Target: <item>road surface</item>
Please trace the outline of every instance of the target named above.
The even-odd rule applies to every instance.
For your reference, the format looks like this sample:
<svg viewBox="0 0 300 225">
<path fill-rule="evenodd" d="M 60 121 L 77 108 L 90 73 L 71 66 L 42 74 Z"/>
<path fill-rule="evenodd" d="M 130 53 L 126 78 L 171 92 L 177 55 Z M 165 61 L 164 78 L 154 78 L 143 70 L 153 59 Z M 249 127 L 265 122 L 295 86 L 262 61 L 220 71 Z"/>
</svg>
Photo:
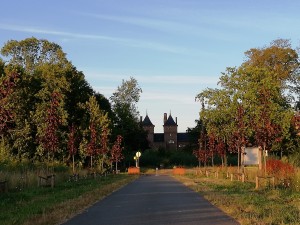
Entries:
<svg viewBox="0 0 300 225">
<path fill-rule="evenodd" d="M 165 175 L 148 175 L 143 176 L 119 190 L 115 192 L 65 223 L 65 225 L 151 225 L 165 225 L 169 224 L 176 225 L 235 225 L 240 224 L 203 198 L 203 197 L 169 176 Z"/>
</svg>

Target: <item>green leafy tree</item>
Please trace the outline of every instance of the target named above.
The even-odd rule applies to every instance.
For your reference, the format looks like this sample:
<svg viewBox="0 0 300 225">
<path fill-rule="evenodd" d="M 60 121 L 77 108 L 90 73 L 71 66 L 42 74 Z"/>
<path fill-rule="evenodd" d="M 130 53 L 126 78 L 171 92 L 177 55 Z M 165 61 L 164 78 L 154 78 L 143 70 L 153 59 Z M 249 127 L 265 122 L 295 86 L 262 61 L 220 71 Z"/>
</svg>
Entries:
<svg viewBox="0 0 300 225">
<path fill-rule="evenodd" d="M 1 54 L 8 60 L 10 64 L 20 66 L 25 69 L 25 73 L 33 74 L 37 67 L 41 66 L 46 64 L 53 65 L 59 64 L 64 67 L 68 65 L 69 63 L 66 58 L 66 54 L 63 52 L 61 47 L 57 44 L 43 39 L 38 39 L 33 37 L 29 38 L 19 41 L 15 40 L 11 40 L 6 43 L 1 50 Z"/>
<path fill-rule="evenodd" d="M 295 50 L 291 49 L 289 42 L 285 40 L 275 40 L 270 46 L 259 49 L 252 49 L 245 53 L 247 58 L 245 62 L 238 68 L 227 68 L 226 73 L 223 73 L 220 80 L 221 89 L 208 89 L 200 93 L 197 97 L 202 103 L 206 103 L 206 108 L 201 110 L 200 114 L 205 122 L 209 133 L 215 133 L 218 140 L 222 140 L 233 149 L 234 148 L 239 149 L 248 142 L 259 145 L 264 149 L 276 150 L 277 142 L 279 142 L 289 135 L 289 130 L 292 113 L 291 106 L 297 83 L 299 67 L 298 56 Z"/>
<path fill-rule="evenodd" d="M 137 151 L 137 149 L 145 149 L 148 145 L 146 137 L 146 133 L 141 126 L 139 120 L 139 114 L 136 105 L 140 98 L 140 94 L 142 93 L 142 89 L 139 86 L 137 80 L 131 77 L 130 80 L 126 81 L 123 80 L 122 83 L 113 94 L 110 99 L 112 102 L 112 109 L 115 115 L 114 128 L 114 136 L 119 134 L 123 137 L 124 141 L 124 154 L 127 161 L 131 161 L 133 157 L 133 152 Z"/>
<path fill-rule="evenodd" d="M 95 96 L 91 96 L 85 104 L 81 104 L 82 109 L 86 112 L 82 120 L 81 127 L 82 137 L 80 145 L 80 155 L 84 160 L 87 156 L 91 158 L 91 152 L 93 156 L 99 156 L 101 161 L 104 156 L 97 154 L 93 154 L 93 152 L 100 152 L 101 144 L 101 135 L 106 134 L 104 135 L 109 135 L 110 131 L 109 127 L 111 122 L 108 116 L 108 113 L 100 109 L 100 108 Z"/>
</svg>

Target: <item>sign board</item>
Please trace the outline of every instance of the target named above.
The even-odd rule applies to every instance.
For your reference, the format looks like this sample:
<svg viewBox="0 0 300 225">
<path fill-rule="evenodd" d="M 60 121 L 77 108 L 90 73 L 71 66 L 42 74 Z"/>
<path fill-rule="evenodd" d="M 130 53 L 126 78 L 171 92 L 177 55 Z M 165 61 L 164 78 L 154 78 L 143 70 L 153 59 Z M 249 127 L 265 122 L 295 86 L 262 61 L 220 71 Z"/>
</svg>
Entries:
<svg viewBox="0 0 300 225">
<path fill-rule="evenodd" d="M 260 152 L 258 147 L 247 147 L 245 148 L 245 152 L 246 154 L 244 156 L 244 165 L 258 165 L 259 163 L 260 158 L 259 157 Z"/>
</svg>

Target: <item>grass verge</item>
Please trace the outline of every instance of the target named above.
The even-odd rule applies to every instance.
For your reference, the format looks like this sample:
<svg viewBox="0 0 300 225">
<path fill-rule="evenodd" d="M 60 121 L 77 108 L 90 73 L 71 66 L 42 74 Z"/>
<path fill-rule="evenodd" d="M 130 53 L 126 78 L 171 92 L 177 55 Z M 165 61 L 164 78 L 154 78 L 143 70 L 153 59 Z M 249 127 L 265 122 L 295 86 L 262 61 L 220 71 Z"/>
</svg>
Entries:
<svg viewBox="0 0 300 225">
<path fill-rule="evenodd" d="M 191 175 L 187 175 L 185 176 L 177 176 L 176 178 L 205 197 L 205 198 L 244 225 L 253 224 L 293 224 L 298 225 L 300 221 L 300 192 L 288 190 L 289 189 L 273 189 L 255 190 L 255 184 L 251 183 L 232 182 L 228 180 L 198 177 Z"/>
<path fill-rule="evenodd" d="M 38 188 L 32 188 L 19 192 L 0 193 L 0 223 L 4 225 L 19 224 L 28 224 L 43 225 L 60 224 L 94 203 L 116 190 L 137 178 L 137 176 L 129 176 L 124 174 L 120 174 L 94 179 L 83 179 L 76 182 L 65 182 L 58 185 L 52 189 L 48 187 Z"/>
</svg>

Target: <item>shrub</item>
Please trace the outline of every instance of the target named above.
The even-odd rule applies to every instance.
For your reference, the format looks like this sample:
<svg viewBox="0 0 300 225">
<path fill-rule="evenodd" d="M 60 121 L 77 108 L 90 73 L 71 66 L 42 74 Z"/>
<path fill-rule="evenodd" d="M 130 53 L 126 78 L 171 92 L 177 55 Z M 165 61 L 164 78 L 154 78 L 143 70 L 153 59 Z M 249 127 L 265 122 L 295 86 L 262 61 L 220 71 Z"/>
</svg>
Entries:
<svg viewBox="0 0 300 225">
<path fill-rule="evenodd" d="M 275 176 L 275 178 L 281 181 L 283 186 L 286 187 L 290 187 L 292 181 L 294 180 L 296 171 L 294 167 L 290 164 L 286 162 L 282 162 L 281 160 L 272 159 L 268 159 L 270 160 L 267 160 L 266 165 L 267 173 L 270 175 Z"/>
</svg>

